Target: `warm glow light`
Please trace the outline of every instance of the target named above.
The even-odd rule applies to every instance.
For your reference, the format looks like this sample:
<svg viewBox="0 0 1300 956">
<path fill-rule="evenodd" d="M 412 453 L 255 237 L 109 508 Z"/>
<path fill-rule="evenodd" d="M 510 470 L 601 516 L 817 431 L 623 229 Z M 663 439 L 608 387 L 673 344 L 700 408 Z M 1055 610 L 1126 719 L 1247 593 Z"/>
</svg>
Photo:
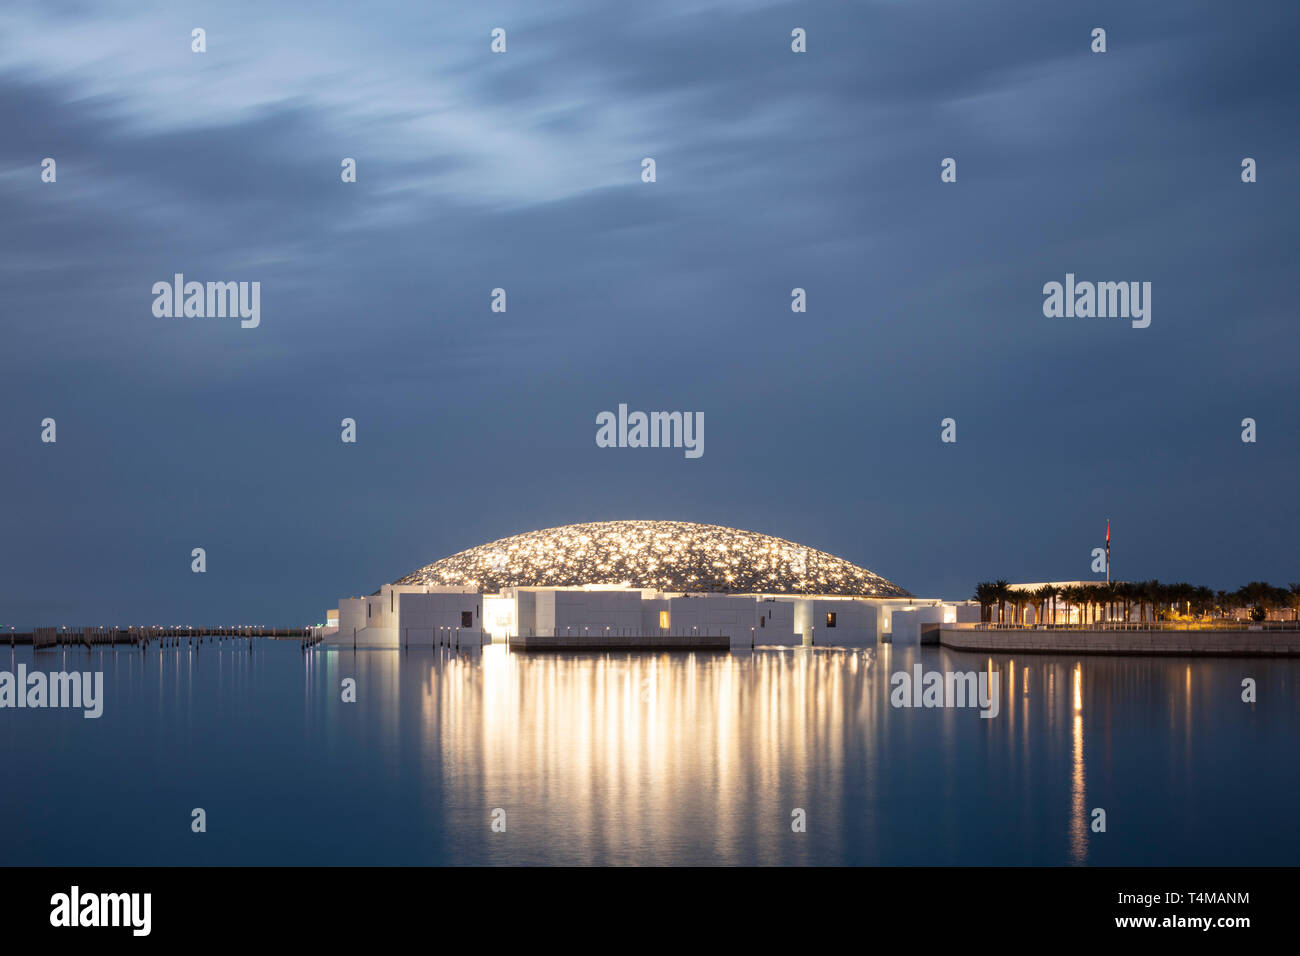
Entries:
<svg viewBox="0 0 1300 956">
<path fill-rule="evenodd" d="M 835 556 L 779 538 L 721 526 L 684 522 L 634 520 L 586 523 L 536 531 L 494 541 L 435 562 L 394 583 L 401 585 L 440 585 L 498 592 L 509 587 L 576 587 L 605 584 L 670 592 L 684 591 L 889 597 L 909 597 L 906 591 L 874 573 Z"/>
<path fill-rule="evenodd" d="M 503 640 L 515 633 L 515 603 L 513 598 L 485 596 L 483 600 L 483 628 L 495 641 L 499 639 Z"/>
</svg>

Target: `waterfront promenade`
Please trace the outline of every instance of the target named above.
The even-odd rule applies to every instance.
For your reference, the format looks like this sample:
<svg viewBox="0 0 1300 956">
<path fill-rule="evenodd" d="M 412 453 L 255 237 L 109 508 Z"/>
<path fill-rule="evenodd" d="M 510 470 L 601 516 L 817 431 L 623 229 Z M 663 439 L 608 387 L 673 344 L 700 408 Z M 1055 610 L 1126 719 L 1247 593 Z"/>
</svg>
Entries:
<svg viewBox="0 0 1300 956">
<path fill-rule="evenodd" d="M 956 650 L 989 652 L 1196 656 L 1300 656 L 1300 623 L 1290 621 L 1265 623 L 1229 622 L 1211 625 L 1198 623 L 1128 623 L 1038 626 L 986 624 L 944 624 L 935 628 L 938 637 L 929 641 Z"/>
</svg>

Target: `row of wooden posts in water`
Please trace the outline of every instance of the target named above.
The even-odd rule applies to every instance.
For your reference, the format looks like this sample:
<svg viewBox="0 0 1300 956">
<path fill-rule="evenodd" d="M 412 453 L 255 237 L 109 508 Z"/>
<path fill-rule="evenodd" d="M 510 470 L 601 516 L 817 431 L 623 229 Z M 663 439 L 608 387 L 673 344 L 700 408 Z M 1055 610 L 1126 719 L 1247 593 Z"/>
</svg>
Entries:
<svg viewBox="0 0 1300 956">
<path fill-rule="evenodd" d="M 221 644 L 227 641 L 247 641 L 250 648 L 253 638 L 298 638 L 303 649 L 323 644 L 324 630 L 317 628 L 273 628 L 258 626 L 244 626 L 209 628 L 169 627 L 134 627 L 39 627 L 30 632 L 17 633 L 11 630 L 8 635 L 11 648 L 16 644 L 31 644 L 35 649 L 130 645 L 146 648 L 153 644 L 163 647 L 198 646 L 207 643 Z M 437 628 L 435 647 L 460 648 L 460 628 Z M 356 629 L 353 629 L 353 647 L 356 648 Z M 407 646 L 407 636 L 403 632 L 403 647 Z"/>
<path fill-rule="evenodd" d="M 28 633 L 18 634 L 10 630 L 10 645 L 17 643 L 30 643 L 34 648 L 63 647 L 87 647 L 125 644 L 147 648 L 151 643 L 163 647 L 195 646 L 205 643 L 221 644 L 227 641 L 246 641 L 251 645 L 253 638 L 298 638 L 304 648 L 321 643 L 321 637 L 312 629 L 290 628 L 273 628 L 258 626 L 233 626 L 212 628 L 140 627 L 39 627 Z"/>
</svg>

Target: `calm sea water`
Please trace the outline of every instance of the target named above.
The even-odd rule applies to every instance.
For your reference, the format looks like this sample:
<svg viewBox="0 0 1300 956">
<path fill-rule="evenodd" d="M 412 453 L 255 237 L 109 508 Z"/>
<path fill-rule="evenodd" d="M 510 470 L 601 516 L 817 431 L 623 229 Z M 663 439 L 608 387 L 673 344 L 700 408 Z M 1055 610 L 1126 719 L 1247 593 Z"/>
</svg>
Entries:
<svg viewBox="0 0 1300 956">
<path fill-rule="evenodd" d="M 1277 659 L 1084 658 L 961 654 L 937 648 L 792 649 L 722 654 L 519 654 L 497 645 L 463 652 L 301 649 L 295 641 L 259 641 L 197 648 L 0 651 L 0 669 L 103 670 L 104 716 L 88 721 L 77 711 L 0 710 L 0 816 L 5 822 L 0 864 L 131 864 L 1300 864 L 1300 830 L 1293 822 L 1299 785 L 1300 662 Z M 928 670 L 994 670 L 1001 676 L 1001 713 L 985 720 L 973 709 L 896 709 L 890 705 L 890 675 L 918 661 Z M 1256 679 L 1258 703 L 1241 702 L 1242 677 Z M 341 702 L 341 680 L 356 679 L 357 703 Z M 206 810 L 207 833 L 191 833 L 191 810 Z M 1092 808 L 1106 810 L 1107 832 L 1089 830 Z M 806 812 L 807 832 L 791 832 L 795 808 Z M 504 810 L 505 833 L 490 827 L 497 809 Z"/>
</svg>

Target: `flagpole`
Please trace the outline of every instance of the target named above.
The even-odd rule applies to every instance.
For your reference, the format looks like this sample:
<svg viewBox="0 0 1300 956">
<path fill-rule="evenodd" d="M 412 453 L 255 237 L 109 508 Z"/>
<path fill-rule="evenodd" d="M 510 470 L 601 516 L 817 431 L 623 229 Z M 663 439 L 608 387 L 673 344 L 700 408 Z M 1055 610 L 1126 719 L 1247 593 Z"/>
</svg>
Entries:
<svg viewBox="0 0 1300 956">
<path fill-rule="evenodd" d="M 1109 520 L 1107 517 L 1106 536 L 1106 561 L 1107 585 L 1110 585 L 1110 539 Z"/>
</svg>

